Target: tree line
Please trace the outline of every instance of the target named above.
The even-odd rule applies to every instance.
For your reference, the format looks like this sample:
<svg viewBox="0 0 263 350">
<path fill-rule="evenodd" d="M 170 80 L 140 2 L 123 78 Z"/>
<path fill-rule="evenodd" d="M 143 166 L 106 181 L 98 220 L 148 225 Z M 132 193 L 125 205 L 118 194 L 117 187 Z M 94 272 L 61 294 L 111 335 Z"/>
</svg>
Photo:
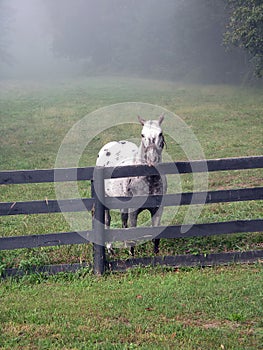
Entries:
<svg viewBox="0 0 263 350">
<path fill-rule="evenodd" d="M 52 50 L 54 55 L 67 58 L 79 64 L 83 73 L 89 75 L 111 73 L 180 80 L 186 80 L 217 83 L 238 82 L 251 79 L 253 76 L 262 77 L 263 71 L 263 5 L 262 0 L 165 0 L 161 2 L 156 0 L 44 0 L 49 19 L 50 26 L 49 30 L 52 34 Z M 2 44 L 4 33 L 0 37 L 0 54 L 2 58 L 6 55 L 6 51 Z M 0 13 L 0 27 L 2 22 Z"/>
</svg>

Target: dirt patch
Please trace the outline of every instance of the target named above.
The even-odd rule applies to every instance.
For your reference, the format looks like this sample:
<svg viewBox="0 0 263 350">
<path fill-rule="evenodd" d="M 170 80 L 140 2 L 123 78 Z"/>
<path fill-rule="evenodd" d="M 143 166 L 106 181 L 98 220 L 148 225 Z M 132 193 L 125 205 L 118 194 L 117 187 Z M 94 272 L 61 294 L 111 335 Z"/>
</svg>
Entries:
<svg viewBox="0 0 263 350">
<path fill-rule="evenodd" d="M 5 333 L 12 334 L 12 337 L 24 337 L 29 335 L 30 337 L 35 338 L 44 338 L 48 336 L 57 339 L 62 337 L 59 333 L 54 333 L 54 329 L 52 329 L 49 325 L 45 325 L 23 324 L 18 324 L 11 322 L 2 325 L 2 333 Z"/>
<path fill-rule="evenodd" d="M 201 318 L 196 318 L 190 319 L 178 317 L 176 319 L 177 322 L 181 323 L 185 326 L 190 327 L 196 327 L 206 329 L 228 328 L 233 330 L 239 328 L 240 324 L 236 322 L 234 322 L 227 320 L 205 320 Z"/>
</svg>

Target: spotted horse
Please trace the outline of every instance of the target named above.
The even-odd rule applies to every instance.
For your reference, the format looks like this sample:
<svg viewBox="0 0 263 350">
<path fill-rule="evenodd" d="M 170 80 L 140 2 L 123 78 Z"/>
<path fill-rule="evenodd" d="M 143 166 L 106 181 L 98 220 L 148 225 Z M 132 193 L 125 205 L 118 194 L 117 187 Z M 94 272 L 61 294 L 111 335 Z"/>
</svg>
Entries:
<svg viewBox="0 0 263 350">
<path fill-rule="evenodd" d="M 129 165 L 141 165 L 155 166 L 162 161 L 162 153 L 165 143 L 161 125 L 164 119 L 163 113 L 158 120 L 145 120 L 138 115 L 138 119 L 142 126 L 141 137 L 141 142 L 139 146 L 129 141 L 112 141 L 103 146 L 99 152 L 96 164 L 97 166 L 114 167 Z M 165 175 L 154 175 L 152 176 L 144 176 L 109 179 L 105 180 L 105 192 L 106 196 L 114 197 L 152 195 L 161 195 L 166 193 L 167 189 L 167 182 Z M 161 206 L 151 208 L 121 209 L 121 213 L 122 227 L 127 229 L 129 220 L 130 227 L 136 227 L 138 215 L 143 210 L 149 210 L 151 214 L 152 226 L 159 226 L 163 210 Z M 105 210 L 105 224 L 108 229 L 110 227 L 111 219 L 110 213 L 108 209 Z M 154 239 L 154 252 L 156 255 L 159 251 L 159 239 Z M 130 254 L 134 256 L 134 241 L 127 242 L 126 246 L 130 246 Z M 108 242 L 107 248 L 110 253 L 113 253 L 112 244 Z"/>
</svg>

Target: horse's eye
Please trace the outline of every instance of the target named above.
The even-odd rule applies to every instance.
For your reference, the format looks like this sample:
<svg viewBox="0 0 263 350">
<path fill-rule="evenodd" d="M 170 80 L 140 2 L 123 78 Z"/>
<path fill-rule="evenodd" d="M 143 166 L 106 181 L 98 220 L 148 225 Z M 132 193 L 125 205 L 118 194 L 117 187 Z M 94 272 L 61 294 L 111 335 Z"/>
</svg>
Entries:
<svg viewBox="0 0 263 350">
<path fill-rule="evenodd" d="M 141 137 L 144 138 L 146 136 L 143 134 L 141 134 Z"/>
</svg>

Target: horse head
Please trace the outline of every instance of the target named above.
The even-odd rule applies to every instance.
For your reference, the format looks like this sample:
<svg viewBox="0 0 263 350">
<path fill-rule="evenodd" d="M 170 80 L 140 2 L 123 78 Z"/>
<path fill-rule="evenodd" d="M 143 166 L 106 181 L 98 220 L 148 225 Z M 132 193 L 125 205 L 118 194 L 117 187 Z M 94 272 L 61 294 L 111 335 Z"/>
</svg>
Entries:
<svg viewBox="0 0 263 350">
<path fill-rule="evenodd" d="M 162 130 L 161 125 L 164 119 L 164 115 L 162 113 L 158 120 L 151 120 L 147 121 L 138 116 L 138 120 L 143 126 L 141 134 L 141 159 L 142 163 L 150 166 L 154 166 L 161 162 L 162 160 L 161 154 L 164 147 L 165 142 Z"/>
</svg>

